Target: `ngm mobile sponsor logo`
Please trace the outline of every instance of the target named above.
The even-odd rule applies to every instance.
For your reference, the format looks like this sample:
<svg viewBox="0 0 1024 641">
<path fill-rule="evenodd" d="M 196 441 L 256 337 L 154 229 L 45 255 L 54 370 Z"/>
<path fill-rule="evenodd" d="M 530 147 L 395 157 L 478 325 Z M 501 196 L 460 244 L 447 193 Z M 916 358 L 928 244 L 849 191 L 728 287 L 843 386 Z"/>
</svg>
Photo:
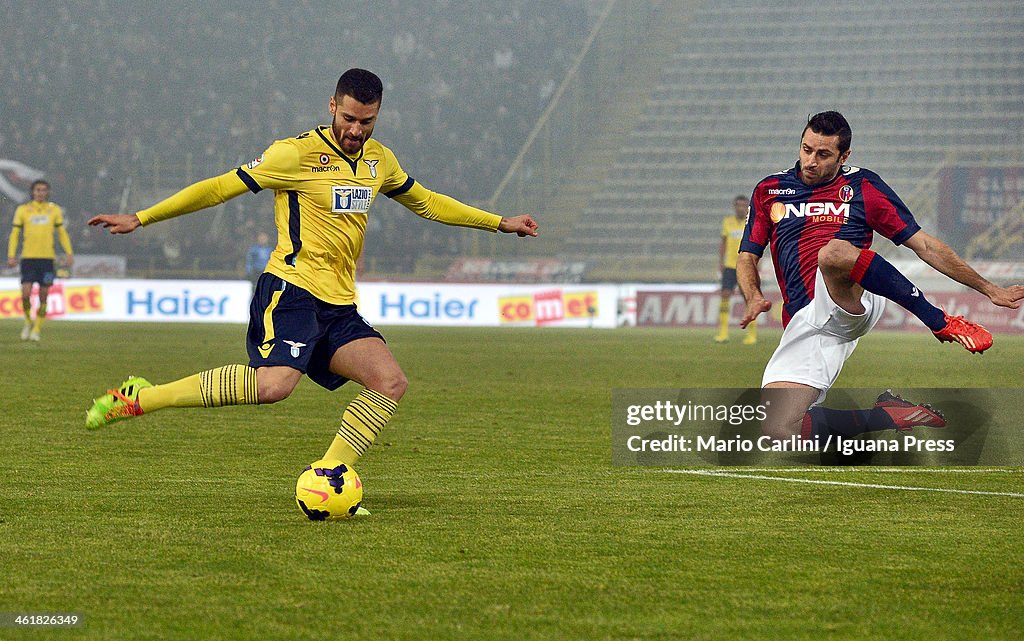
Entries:
<svg viewBox="0 0 1024 641">
<path fill-rule="evenodd" d="M 567 292 L 559 289 L 527 295 L 500 297 L 498 303 L 501 323 L 533 323 L 539 326 L 569 320 L 594 319 L 598 314 L 598 295 L 597 291 Z"/>
<path fill-rule="evenodd" d="M 51 318 L 72 315 L 103 312 L 104 308 L 103 302 L 102 287 L 97 285 L 74 286 L 68 287 L 58 281 L 49 289 L 47 297 L 47 317 Z M 24 317 L 24 313 L 20 289 L 0 292 L 0 318 Z M 38 309 L 38 286 L 34 286 L 31 296 L 32 310 Z"/>
<path fill-rule="evenodd" d="M 779 202 L 774 202 L 770 211 L 771 220 L 776 224 L 789 217 L 802 218 L 810 217 L 817 222 L 837 222 L 844 223 L 849 219 L 850 207 L 849 203 L 815 202 L 791 204 Z"/>
</svg>

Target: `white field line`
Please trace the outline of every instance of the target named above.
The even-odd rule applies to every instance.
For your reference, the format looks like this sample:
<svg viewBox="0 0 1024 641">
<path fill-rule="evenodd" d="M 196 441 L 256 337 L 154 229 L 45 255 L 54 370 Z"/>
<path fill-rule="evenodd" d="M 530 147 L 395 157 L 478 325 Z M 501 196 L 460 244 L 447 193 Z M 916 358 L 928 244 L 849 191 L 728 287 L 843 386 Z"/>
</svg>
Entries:
<svg viewBox="0 0 1024 641">
<path fill-rule="evenodd" d="M 671 473 L 726 478 L 739 478 L 809 484 L 905 491 L 937 492 L 970 495 L 999 496 L 1018 498 L 1024 498 L 1024 493 L 956 489 L 863 483 L 815 479 L 797 478 L 756 474 L 734 473 L 700 469 L 685 470 L 675 469 L 669 469 L 664 472 Z"/>
<path fill-rule="evenodd" d="M 975 467 L 963 468 L 901 466 L 885 467 L 866 466 L 838 467 L 822 466 L 820 467 L 741 467 L 733 468 L 741 472 L 768 472 L 781 474 L 794 473 L 817 473 L 826 474 L 859 473 L 936 473 L 961 474 L 992 473 L 1024 473 L 1024 468 L 1016 467 Z M 667 470 L 673 472 L 685 472 L 682 470 Z"/>
</svg>

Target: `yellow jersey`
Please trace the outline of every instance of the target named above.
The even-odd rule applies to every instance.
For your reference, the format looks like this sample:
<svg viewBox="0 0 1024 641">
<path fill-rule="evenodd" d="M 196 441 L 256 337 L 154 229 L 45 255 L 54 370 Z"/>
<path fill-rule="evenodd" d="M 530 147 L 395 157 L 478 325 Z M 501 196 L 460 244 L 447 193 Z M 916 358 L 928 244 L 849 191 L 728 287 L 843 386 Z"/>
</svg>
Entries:
<svg viewBox="0 0 1024 641">
<path fill-rule="evenodd" d="M 20 233 L 24 235 L 21 257 L 32 259 L 55 259 L 54 232 L 58 236 L 62 247 L 67 255 L 73 254 L 70 238 L 65 230 L 63 211 L 59 206 L 51 202 L 30 201 L 17 207 L 14 215 L 12 231 L 9 239 L 8 258 L 16 258 Z"/>
<path fill-rule="evenodd" d="M 370 205 L 379 193 L 392 198 L 421 217 L 447 224 L 496 231 L 503 218 L 426 189 L 405 173 L 391 150 L 374 139 L 368 140 L 356 156 L 348 156 L 335 143 L 329 126 L 321 126 L 295 137 L 276 141 L 259 157 L 229 173 L 197 183 L 137 214 L 141 224 L 146 225 L 218 204 L 249 190 L 255 193 L 267 188 L 275 190 L 275 219 L 279 239 L 265 270 L 329 303 L 341 305 L 354 303 L 356 262 L 362 250 Z"/>
<path fill-rule="evenodd" d="M 722 224 L 721 235 L 724 242 L 723 268 L 735 269 L 740 245 L 743 235 L 746 223 L 746 218 L 738 218 L 734 215 L 724 217 Z"/>
</svg>

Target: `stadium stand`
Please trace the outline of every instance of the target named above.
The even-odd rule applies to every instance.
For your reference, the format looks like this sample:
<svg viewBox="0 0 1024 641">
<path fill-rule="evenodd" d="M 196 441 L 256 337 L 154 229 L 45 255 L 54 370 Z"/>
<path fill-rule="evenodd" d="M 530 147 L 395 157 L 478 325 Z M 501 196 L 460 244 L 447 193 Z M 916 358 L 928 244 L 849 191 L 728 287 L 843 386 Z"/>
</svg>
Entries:
<svg viewBox="0 0 1024 641">
<path fill-rule="evenodd" d="M 340 72 L 352 65 L 377 70 L 387 83 L 378 137 L 395 150 L 407 171 L 429 187 L 473 203 L 489 197 L 586 36 L 605 0 L 565 0 L 539 4 L 520 0 L 488 6 L 466 0 L 385 0 L 333 21 L 324 17 L 335 9 L 310 0 L 271 1 L 257 6 L 236 0 L 214 3 L 188 3 L 187 10 L 172 10 L 157 0 L 134 1 L 129 12 L 122 3 L 104 1 L 80 6 L 50 0 L 0 5 L 0 100 L 0 154 L 44 171 L 53 184 L 54 200 L 65 207 L 77 252 L 129 252 L 129 270 L 138 275 L 240 275 L 243 252 L 259 228 L 272 228 L 270 196 L 243 197 L 202 216 L 155 227 L 131 244 L 85 228 L 84 221 L 93 214 L 141 208 L 185 185 L 250 160 L 275 139 L 294 135 L 326 120 L 327 99 Z M 428 252 L 452 254 L 462 251 L 459 232 L 427 223 L 388 203 L 378 203 L 368 253 L 379 270 L 402 272 L 413 268 L 407 257 Z M 0 214 L 8 225 L 16 203 L 0 200 Z"/>
<path fill-rule="evenodd" d="M 470 0 L 378 2 L 356 28 L 322 20 L 323 6 L 310 0 L 268 2 L 258 11 L 239 0 L 190 4 L 188 11 L 170 12 L 157 0 L 139 0 L 127 14 L 118 3 L 100 2 L 84 10 L 53 0 L 0 6 L 0 102 L 0 154 L 43 170 L 54 185 L 54 200 L 65 206 L 77 253 L 128 252 L 129 270 L 138 275 L 240 275 L 242 255 L 256 231 L 270 227 L 270 196 L 243 197 L 200 217 L 166 223 L 128 244 L 83 226 L 88 215 L 142 207 L 190 182 L 247 161 L 273 139 L 298 133 L 324 120 L 326 96 L 341 67 L 359 65 L 377 69 L 388 83 L 379 137 L 395 149 L 408 172 L 430 187 L 478 205 L 492 192 L 491 206 L 505 213 L 535 212 L 544 226 L 542 243 L 495 244 L 490 237 L 425 223 L 388 201 L 376 204 L 367 241 L 365 274 L 435 277 L 457 255 L 540 255 L 588 263 L 590 280 L 714 280 L 718 224 L 734 195 L 749 192 L 760 177 L 793 164 L 800 124 L 808 114 L 831 107 L 845 112 L 854 127 L 853 162 L 881 172 L 925 222 L 934 212 L 937 171 L 960 158 L 1024 162 L 1024 5 L 1017 0 L 865 2 L 841 6 L 803 1 L 781 5 L 745 0 L 725 4 L 688 0 L 565 0 L 549 3 L 511 2 L 485 9 Z M 0 215 L 7 221 L 16 203 L 0 200 Z"/>
<path fill-rule="evenodd" d="M 941 165 L 963 155 L 1021 159 L 1024 125 L 1024 7 L 1014 0 L 885 2 L 874 0 L 838 8 L 828 3 L 768 4 L 745 0 L 726 4 L 707 3 L 698 8 L 669 51 L 646 53 L 667 60 L 645 98 L 630 136 L 564 235 L 560 255 L 592 263 L 591 277 L 709 280 L 716 269 L 720 221 L 735 194 L 748 194 L 761 177 L 793 166 L 802 121 L 809 114 L 833 107 L 846 113 L 854 128 L 852 163 L 873 168 L 907 199 Z M 935 212 L 910 205 L 925 220 Z"/>
</svg>

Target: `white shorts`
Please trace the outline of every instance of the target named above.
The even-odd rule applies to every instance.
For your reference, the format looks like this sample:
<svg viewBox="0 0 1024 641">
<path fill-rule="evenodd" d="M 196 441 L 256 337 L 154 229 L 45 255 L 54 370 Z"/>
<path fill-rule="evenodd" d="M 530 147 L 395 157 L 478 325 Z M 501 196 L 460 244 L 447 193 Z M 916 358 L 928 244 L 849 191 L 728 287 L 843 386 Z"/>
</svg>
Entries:
<svg viewBox="0 0 1024 641">
<path fill-rule="evenodd" d="M 762 387 L 772 382 L 792 382 L 808 385 L 821 391 L 815 405 L 823 402 L 828 389 L 834 384 L 845 362 L 853 352 L 859 339 L 874 327 L 884 314 L 886 298 L 866 291 L 860 299 L 866 311 L 859 315 L 851 314 L 837 305 L 830 296 L 819 268 L 815 280 L 815 297 L 792 317 L 783 334 L 779 345 L 767 365 L 762 380 Z"/>
</svg>

